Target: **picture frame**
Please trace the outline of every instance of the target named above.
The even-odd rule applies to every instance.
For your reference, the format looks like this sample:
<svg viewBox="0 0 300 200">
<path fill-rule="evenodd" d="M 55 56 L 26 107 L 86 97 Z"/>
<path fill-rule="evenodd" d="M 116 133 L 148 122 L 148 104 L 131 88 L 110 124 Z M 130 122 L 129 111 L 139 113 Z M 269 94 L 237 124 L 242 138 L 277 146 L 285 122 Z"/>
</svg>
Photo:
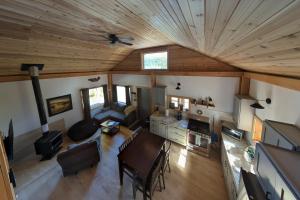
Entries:
<svg viewBox="0 0 300 200">
<path fill-rule="evenodd" d="M 50 98 L 46 100 L 47 102 L 48 113 L 49 117 L 65 112 L 73 109 L 72 100 L 71 94 L 67 94 L 69 95 L 57 96 L 59 97 Z"/>
</svg>

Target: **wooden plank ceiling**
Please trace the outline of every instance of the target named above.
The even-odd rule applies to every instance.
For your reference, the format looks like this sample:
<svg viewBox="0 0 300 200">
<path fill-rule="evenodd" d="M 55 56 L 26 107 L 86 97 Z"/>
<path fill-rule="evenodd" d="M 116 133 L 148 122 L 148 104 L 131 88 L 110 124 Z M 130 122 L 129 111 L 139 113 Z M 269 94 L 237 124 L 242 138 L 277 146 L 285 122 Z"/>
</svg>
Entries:
<svg viewBox="0 0 300 200">
<path fill-rule="evenodd" d="M 245 70 L 283 75 L 296 77 L 300 78 L 300 0 L 158 0 L 152 1 L 143 0 L 1 0 L 0 5 L 0 75 L 15 75 L 20 74 L 20 63 L 46 63 L 44 73 L 74 72 L 87 71 L 105 71 L 111 69 L 121 61 L 134 49 L 170 44 L 178 44 L 195 50 Z M 134 37 L 133 46 L 116 45 L 111 46 L 100 36 L 109 32 Z M 185 66 L 181 66 L 183 71 Z"/>
</svg>

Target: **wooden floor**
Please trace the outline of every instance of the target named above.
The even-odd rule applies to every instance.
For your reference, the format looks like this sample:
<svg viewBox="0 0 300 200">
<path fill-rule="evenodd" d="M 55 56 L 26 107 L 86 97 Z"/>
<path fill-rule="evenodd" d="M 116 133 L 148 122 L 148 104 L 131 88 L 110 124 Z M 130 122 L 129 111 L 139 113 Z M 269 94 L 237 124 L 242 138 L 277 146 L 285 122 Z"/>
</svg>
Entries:
<svg viewBox="0 0 300 200">
<path fill-rule="evenodd" d="M 117 161 L 118 147 L 130 133 L 127 128 L 121 127 L 121 132 L 112 137 L 105 135 L 102 136 L 102 151 L 101 160 L 98 166 L 80 172 L 76 175 L 67 177 L 63 177 L 59 166 L 56 167 L 40 179 L 31 184 L 25 193 L 23 192 L 18 199 L 43 199 L 68 200 L 93 199 L 102 200 L 133 199 L 132 193 L 131 182 L 130 178 L 125 175 L 122 188 L 119 184 L 118 163 Z M 181 146 L 173 144 L 171 150 L 171 173 L 166 173 L 166 189 L 162 192 L 156 191 L 154 195 L 154 199 L 167 200 L 197 200 L 201 199 L 206 200 L 226 200 L 227 196 L 219 155 L 215 152 L 210 159 L 188 152 Z M 136 199 L 142 199 L 142 195 L 139 191 Z"/>
</svg>

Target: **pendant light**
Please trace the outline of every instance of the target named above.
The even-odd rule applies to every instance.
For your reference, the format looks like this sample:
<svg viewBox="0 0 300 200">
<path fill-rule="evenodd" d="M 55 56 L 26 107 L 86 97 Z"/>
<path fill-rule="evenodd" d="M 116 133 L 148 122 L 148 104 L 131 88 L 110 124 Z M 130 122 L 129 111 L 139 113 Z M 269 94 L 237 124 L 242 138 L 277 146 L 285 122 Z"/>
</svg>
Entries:
<svg viewBox="0 0 300 200">
<path fill-rule="evenodd" d="M 181 85 L 178 81 L 177 85 L 178 86 L 174 89 L 179 90 L 182 89 L 180 87 Z"/>
<path fill-rule="evenodd" d="M 268 98 L 264 100 L 258 100 L 254 103 L 250 105 L 252 107 L 256 109 L 264 109 L 264 108 L 260 103 L 259 105 L 259 101 L 264 101 L 268 104 L 271 104 L 271 100 L 272 99 Z"/>
</svg>

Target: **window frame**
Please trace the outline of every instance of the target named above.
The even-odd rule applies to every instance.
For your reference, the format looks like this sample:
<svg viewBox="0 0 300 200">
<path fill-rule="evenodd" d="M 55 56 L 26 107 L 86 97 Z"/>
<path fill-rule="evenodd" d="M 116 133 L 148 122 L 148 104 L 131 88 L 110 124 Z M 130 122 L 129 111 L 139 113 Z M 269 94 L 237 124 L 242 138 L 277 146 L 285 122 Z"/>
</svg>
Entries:
<svg viewBox="0 0 300 200">
<path fill-rule="evenodd" d="M 263 137 L 262 139 L 263 133 L 263 120 L 261 119 L 256 115 L 253 116 L 252 127 L 252 138 L 251 136 L 252 141 L 257 142 L 258 142 L 262 141 Z M 256 122 L 257 122 L 261 123 L 259 124 L 261 127 L 261 131 L 259 139 L 258 139 L 257 135 L 259 134 L 257 133 L 255 133 L 256 126 Z"/>
<path fill-rule="evenodd" d="M 146 51 L 141 52 L 141 66 L 142 70 L 151 71 L 151 70 L 154 71 L 165 71 L 169 70 L 169 51 L 166 49 L 162 49 L 158 50 Z M 144 66 L 144 55 L 146 54 L 159 53 L 163 53 L 161 52 L 166 52 L 167 54 L 167 68 L 165 69 L 145 69 Z"/>
<path fill-rule="evenodd" d="M 180 102 L 184 102 L 185 99 L 188 99 L 189 101 L 188 106 L 188 110 L 184 110 L 183 108 L 183 112 L 189 112 L 191 109 L 191 98 L 189 97 L 179 96 L 173 95 L 169 95 L 167 96 L 168 100 L 168 106 L 167 104 L 168 109 L 171 109 L 169 106 L 172 101 L 172 97 L 174 98 L 178 98 L 178 107 L 175 107 L 174 110 L 178 110 L 179 108 L 179 106 Z"/>
<path fill-rule="evenodd" d="M 90 109 L 94 109 L 100 106 L 104 106 L 106 102 L 105 101 L 104 88 L 102 84 L 101 86 L 91 87 L 93 88 L 88 88 L 88 92 L 90 92 L 90 90 L 100 88 L 102 88 L 103 96 L 103 101 L 104 99 L 103 103 L 100 103 L 91 105 L 91 104 L 90 100 L 89 103 Z M 90 98 L 90 93 L 89 95 L 89 100 Z"/>
<path fill-rule="evenodd" d="M 116 85 L 116 89 L 117 101 L 118 103 L 122 103 L 127 104 L 126 91 L 126 86 L 122 85 Z M 118 87 L 123 87 L 125 91 L 125 102 L 118 101 Z"/>
</svg>

